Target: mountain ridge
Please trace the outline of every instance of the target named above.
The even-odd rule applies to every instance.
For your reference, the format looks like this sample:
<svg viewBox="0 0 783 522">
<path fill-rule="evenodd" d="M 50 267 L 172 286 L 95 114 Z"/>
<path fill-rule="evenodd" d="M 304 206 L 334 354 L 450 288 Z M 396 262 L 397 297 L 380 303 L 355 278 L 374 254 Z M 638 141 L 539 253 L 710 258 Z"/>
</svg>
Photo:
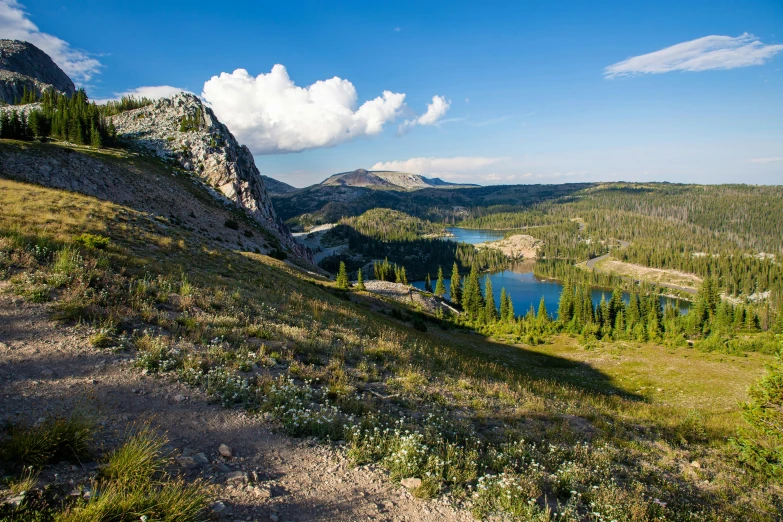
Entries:
<svg viewBox="0 0 783 522">
<path fill-rule="evenodd" d="M 39 95 L 48 88 L 52 88 L 71 97 L 75 92 L 75 87 L 73 82 L 61 68 L 43 51 L 31 43 L 18 40 L 0 39 L 0 101 L 12 105 L 22 98 L 25 90 L 34 92 Z"/>
<path fill-rule="evenodd" d="M 369 171 L 361 168 L 356 170 L 332 175 L 318 185 L 325 186 L 345 186 L 371 188 L 387 190 L 416 190 L 426 188 L 462 188 L 479 186 L 474 184 L 461 184 L 446 182 L 439 178 L 431 178 L 418 174 L 394 171 Z"/>
<path fill-rule="evenodd" d="M 268 176 L 262 175 L 261 177 L 264 182 L 266 187 L 269 194 L 274 195 L 278 195 L 287 194 L 298 191 L 300 189 L 284 182 Z"/>
</svg>

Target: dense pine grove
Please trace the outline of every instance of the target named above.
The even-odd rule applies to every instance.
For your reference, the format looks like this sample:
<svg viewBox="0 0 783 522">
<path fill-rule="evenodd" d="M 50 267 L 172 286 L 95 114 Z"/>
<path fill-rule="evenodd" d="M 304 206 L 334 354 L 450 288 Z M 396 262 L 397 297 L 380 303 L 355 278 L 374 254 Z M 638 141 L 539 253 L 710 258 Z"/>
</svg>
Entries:
<svg viewBox="0 0 783 522">
<path fill-rule="evenodd" d="M 338 224 L 347 226 L 366 236 L 383 241 L 412 241 L 427 235 L 442 235 L 445 231 L 444 227 L 433 223 L 392 209 L 378 208 L 369 211 L 357 217 L 342 218 Z"/>
<path fill-rule="evenodd" d="M 21 111 L 13 110 L 0 112 L 0 138 L 9 139 L 30 140 L 36 138 L 54 138 L 80 145 L 87 145 L 97 148 L 116 145 L 116 131 L 112 123 L 107 118 L 118 113 L 152 104 L 152 100 L 145 98 L 124 97 L 117 101 L 111 101 L 101 106 L 90 102 L 84 90 L 80 89 L 71 97 L 58 93 L 51 89 L 46 90 L 39 97 L 35 91 L 25 91 L 20 105 L 40 102 L 40 107 L 28 112 L 26 117 Z"/>
<path fill-rule="evenodd" d="M 774 353 L 778 348 L 778 342 L 773 335 L 749 336 L 768 329 L 775 333 L 783 333 L 783 314 L 773 322 L 759 316 L 756 310 L 741 304 L 735 305 L 721 298 L 716 278 L 706 278 L 688 313 L 681 316 L 679 309 L 668 304 L 663 308 L 657 293 L 632 290 L 627 300 L 623 298 L 623 287 L 615 287 L 610 299 L 594 305 L 591 296 L 591 285 L 566 280 L 560 298 L 556 318 L 546 308 L 542 299 L 537 310 L 531 307 L 524 316 L 516 317 L 509 294 L 502 288 L 500 302 L 495 304 L 491 281 L 488 276 L 482 289 L 478 267 L 474 265 L 466 275 L 460 275 L 456 268 L 453 275 L 450 300 L 465 312 L 454 321 L 487 334 L 512 335 L 528 343 L 537 344 L 558 333 L 578 334 L 586 342 L 602 340 L 614 341 L 623 340 L 644 342 L 651 341 L 673 345 L 682 345 L 695 342 L 700 349 L 729 353 L 741 353 L 747 351 Z"/>
</svg>

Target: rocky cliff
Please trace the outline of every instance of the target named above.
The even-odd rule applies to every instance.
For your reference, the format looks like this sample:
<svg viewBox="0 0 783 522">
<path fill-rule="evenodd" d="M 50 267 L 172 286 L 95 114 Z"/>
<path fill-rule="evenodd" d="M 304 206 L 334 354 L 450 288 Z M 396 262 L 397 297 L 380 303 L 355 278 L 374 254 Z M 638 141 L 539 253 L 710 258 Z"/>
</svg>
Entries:
<svg viewBox="0 0 783 522">
<path fill-rule="evenodd" d="M 25 89 L 35 91 L 39 94 L 49 87 L 68 95 L 74 94 L 75 88 L 71 80 L 53 61 L 48 55 L 32 44 L 23 41 L 2 39 L 0 43 L 0 102 L 12 104 L 17 100 L 21 99 Z"/>
<path fill-rule="evenodd" d="M 226 198 L 245 210 L 255 220 L 277 234 L 282 243 L 305 259 L 312 260 L 312 254 L 304 247 L 295 241 L 286 227 L 277 217 L 263 181 L 249 148 L 239 145 L 227 127 L 218 121 L 211 109 L 203 104 L 200 99 L 191 94 L 182 93 L 169 98 L 160 99 L 151 105 L 122 113 L 113 117 L 113 122 L 121 139 L 128 140 L 131 145 L 152 152 L 161 158 L 175 162 L 196 175 Z"/>
</svg>

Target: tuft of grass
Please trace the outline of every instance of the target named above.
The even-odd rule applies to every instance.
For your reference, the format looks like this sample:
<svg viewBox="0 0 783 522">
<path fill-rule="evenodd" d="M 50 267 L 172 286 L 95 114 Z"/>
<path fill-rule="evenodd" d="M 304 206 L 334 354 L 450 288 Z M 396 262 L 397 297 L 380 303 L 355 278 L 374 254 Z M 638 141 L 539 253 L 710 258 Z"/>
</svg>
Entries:
<svg viewBox="0 0 783 522">
<path fill-rule="evenodd" d="M 145 520 L 165 522 L 194 522 L 203 519 L 209 499 L 204 487 L 200 482 L 189 484 L 165 474 L 166 460 L 161 453 L 166 440 L 155 433 L 150 427 L 146 426 L 127 438 L 126 442 L 111 454 L 95 485 L 96 493 L 85 504 L 71 508 L 58 518 L 58 522 L 92 522 Z"/>
<path fill-rule="evenodd" d="M 162 449 L 165 443 L 164 439 L 156 434 L 149 426 L 145 426 L 127 439 L 122 446 L 110 454 L 107 464 L 102 470 L 101 475 L 105 480 L 121 483 L 152 479 L 155 475 L 163 471 L 164 463 Z"/>
<path fill-rule="evenodd" d="M 52 266 L 52 271 L 56 273 L 68 276 L 74 275 L 77 270 L 82 267 L 84 263 L 83 259 L 77 250 L 71 247 L 65 247 L 56 252 Z"/>
<path fill-rule="evenodd" d="M 23 470 L 21 476 L 17 479 L 13 479 L 9 481 L 9 489 L 13 495 L 18 495 L 32 490 L 37 485 L 39 478 L 39 473 L 35 471 L 32 467 L 28 467 Z"/>
<path fill-rule="evenodd" d="M 88 446 L 94 435 L 95 427 L 93 421 L 81 414 L 75 414 L 68 418 L 50 419 L 40 424 L 31 426 L 21 425 L 11 426 L 0 446 L 0 455 L 5 462 L 38 468 L 48 463 L 63 460 L 79 460 L 88 456 Z"/>
<path fill-rule="evenodd" d="M 115 340 L 110 330 L 102 329 L 90 336 L 89 341 L 92 346 L 96 348 L 106 348 L 115 345 Z"/>
</svg>

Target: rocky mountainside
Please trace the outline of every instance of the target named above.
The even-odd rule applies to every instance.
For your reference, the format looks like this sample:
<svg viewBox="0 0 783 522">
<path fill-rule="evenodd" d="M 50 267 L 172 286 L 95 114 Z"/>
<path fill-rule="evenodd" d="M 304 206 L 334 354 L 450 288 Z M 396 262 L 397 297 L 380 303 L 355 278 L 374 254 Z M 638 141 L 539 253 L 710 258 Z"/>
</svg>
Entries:
<svg viewBox="0 0 783 522">
<path fill-rule="evenodd" d="M 160 99 L 151 105 L 118 114 L 112 118 L 120 138 L 129 141 L 131 146 L 152 152 L 162 159 L 174 162 L 193 173 L 223 196 L 243 209 L 256 221 L 276 234 L 283 244 L 303 258 L 311 260 L 312 256 L 307 249 L 295 241 L 286 227 L 277 217 L 263 180 L 247 147 L 240 146 L 227 127 L 218 121 L 211 109 L 203 105 L 200 99 L 191 94 L 182 93 L 169 98 Z"/>
<path fill-rule="evenodd" d="M 415 190 L 427 188 L 476 186 L 474 185 L 462 185 L 446 182 L 438 178 L 429 178 L 417 174 L 391 171 L 368 171 L 364 169 L 332 175 L 320 184 L 326 186 L 344 186 L 361 187 L 390 190 Z"/>
<path fill-rule="evenodd" d="M 71 80 L 54 62 L 48 55 L 32 44 L 23 41 L 2 39 L 0 43 L 0 102 L 12 104 L 17 100 L 21 99 L 25 89 L 35 91 L 39 94 L 49 87 L 68 95 L 74 94 L 75 86 Z"/>
</svg>

